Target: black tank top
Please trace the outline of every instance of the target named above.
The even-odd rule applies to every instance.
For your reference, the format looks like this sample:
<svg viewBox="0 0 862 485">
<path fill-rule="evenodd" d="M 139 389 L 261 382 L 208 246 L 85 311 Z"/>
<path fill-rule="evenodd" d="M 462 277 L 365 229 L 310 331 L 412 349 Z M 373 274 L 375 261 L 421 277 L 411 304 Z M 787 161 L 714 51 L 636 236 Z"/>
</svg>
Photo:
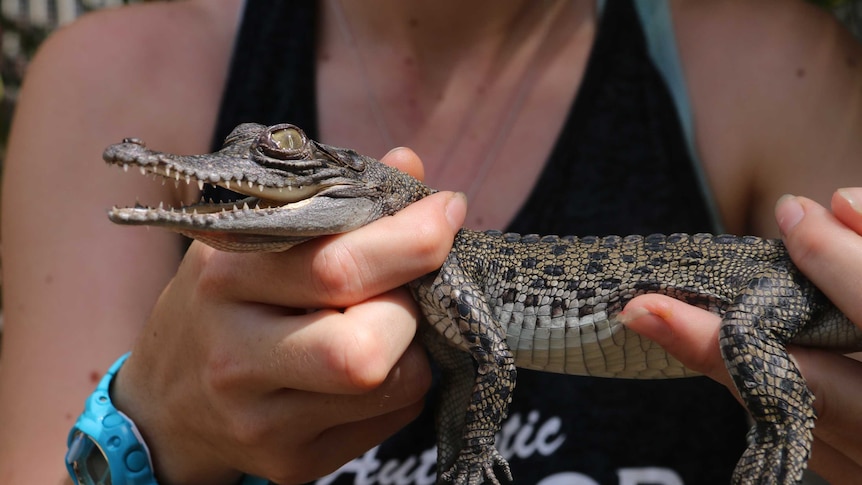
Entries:
<svg viewBox="0 0 862 485">
<path fill-rule="evenodd" d="M 607 0 L 579 92 L 539 181 L 508 230 L 524 233 L 591 235 L 711 231 L 714 225 L 672 101 L 665 84 L 648 56 L 643 31 L 631 0 Z M 705 378 L 652 381 L 633 381 L 566 376 L 519 369 L 517 386 L 509 417 L 498 437 L 498 446 L 509 460 L 517 484 L 725 484 L 744 447 L 746 426 L 743 410 L 723 387 Z M 312 1 L 279 2 L 247 0 L 214 137 L 216 147 L 235 125 L 242 122 L 295 123 L 317 139 L 315 64 L 316 3 Z M 317 483 L 434 483 L 432 410 L 430 404 L 421 417 L 388 441 Z"/>
</svg>

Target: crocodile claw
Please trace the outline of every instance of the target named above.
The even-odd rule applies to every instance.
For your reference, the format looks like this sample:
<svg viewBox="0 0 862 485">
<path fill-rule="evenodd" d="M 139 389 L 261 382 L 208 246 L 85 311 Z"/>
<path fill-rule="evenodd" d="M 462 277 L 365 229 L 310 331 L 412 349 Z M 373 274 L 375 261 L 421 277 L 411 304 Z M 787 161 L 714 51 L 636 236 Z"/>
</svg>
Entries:
<svg viewBox="0 0 862 485">
<path fill-rule="evenodd" d="M 734 472 L 732 483 L 736 485 L 796 485 L 802 483 L 802 478 L 808 457 L 808 450 L 799 448 L 798 443 L 809 443 L 814 439 L 811 430 L 813 423 L 813 418 L 795 429 L 788 430 L 781 427 L 775 427 L 756 425 L 750 432 L 748 436 L 749 446 L 741 458 Z"/>
<path fill-rule="evenodd" d="M 468 448 L 462 450 L 458 458 L 450 469 L 440 474 L 438 485 L 481 485 L 489 483 L 495 485 L 502 485 L 495 472 L 499 470 L 503 475 L 507 483 L 513 483 L 513 477 L 508 463 L 493 445 Z"/>
</svg>

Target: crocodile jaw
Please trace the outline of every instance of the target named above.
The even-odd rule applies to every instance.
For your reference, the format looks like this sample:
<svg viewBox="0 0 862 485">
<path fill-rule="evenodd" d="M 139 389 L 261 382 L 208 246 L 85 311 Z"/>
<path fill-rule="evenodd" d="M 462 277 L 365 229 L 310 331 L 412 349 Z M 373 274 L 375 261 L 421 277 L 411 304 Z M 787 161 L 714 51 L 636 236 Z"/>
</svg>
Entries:
<svg viewBox="0 0 862 485">
<path fill-rule="evenodd" d="M 190 206 L 180 210 L 148 207 L 112 208 L 108 213 L 109 220 L 118 224 L 160 226 L 202 241 L 220 250 L 240 252 L 261 251 L 283 251 L 312 238 L 345 232 L 358 228 L 379 217 L 379 206 L 371 198 L 335 198 L 324 196 L 315 196 L 296 202 L 274 206 L 251 206 L 248 198 L 236 204 L 210 204 Z M 215 206 L 227 206 L 231 209 L 212 210 Z M 199 211 L 195 207 L 206 207 L 206 211 Z"/>
</svg>

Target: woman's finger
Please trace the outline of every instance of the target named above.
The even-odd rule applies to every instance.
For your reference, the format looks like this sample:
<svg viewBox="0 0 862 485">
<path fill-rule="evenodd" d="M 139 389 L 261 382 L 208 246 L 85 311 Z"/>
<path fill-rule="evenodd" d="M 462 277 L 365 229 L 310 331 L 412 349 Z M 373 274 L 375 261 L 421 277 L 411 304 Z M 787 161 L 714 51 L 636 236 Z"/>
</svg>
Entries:
<svg viewBox="0 0 862 485">
<path fill-rule="evenodd" d="M 854 322 L 862 323 L 862 301 L 859 297 L 859 292 L 862 287 L 862 237 L 840 221 L 828 210 L 816 203 L 803 197 L 785 196 L 776 205 L 776 214 L 785 244 L 794 262 L 807 277 L 819 288 Z M 848 211 L 842 210 L 847 219 Z"/>
<path fill-rule="evenodd" d="M 223 295 L 227 299 L 256 302 L 279 306 L 301 308 L 339 308 L 360 302 L 371 296 L 391 290 L 440 267 L 451 247 L 455 234 L 462 224 L 466 211 L 466 203 L 462 195 L 447 192 L 432 195 L 413 204 L 391 217 L 385 217 L 369 225 L 345 234 L 313 240 L 282 253 L 259 253 L 249 254 L 227 253 L 210 250 L 201 272 L 201 284 L 207 287 L 206 291 Z"/>
<path fill-rule="evenodd" d="M 859 384 L 862 379 L 862 362 L 837 354 L 814 349 L 794 347 L 791 351 L 798 364 L 809 387 L 815 395 L 815 407 L 817 414 L 815 433 L 817 437 L 855 462 L 862 464 L 862 442 L 858 432 L 862 427 L 862 388 Z"/>
<path fill-rule="evenodd" d="M 667 296 L 656 294 L 645 294 L 637 297 L 628 303 L 621 316 L 626 326 L 658 344 L 690 369 L 700 372 L 733 389 L 731 381 L 719 351 L 718 336 L 720 317 L 703 309 L 692 306 Z"/>
<path fill-rule="evenodd" d="M 301 315 L 282 315 L 279 307 L 259 305 L 250 310 L 245 308 L 247 325 L 219 334 L 223 341 L 211 343 L 208 359 L 210 384 L 217 388 L 254 390 L 283 388 L 322 393 L 343 394 L 364 393 L 381 385 L 414 338 L 419 320 L 412 298 L 406 289 L 400 289 L 370 299 L 342 311 L 323 310 Z"/>
</svg>

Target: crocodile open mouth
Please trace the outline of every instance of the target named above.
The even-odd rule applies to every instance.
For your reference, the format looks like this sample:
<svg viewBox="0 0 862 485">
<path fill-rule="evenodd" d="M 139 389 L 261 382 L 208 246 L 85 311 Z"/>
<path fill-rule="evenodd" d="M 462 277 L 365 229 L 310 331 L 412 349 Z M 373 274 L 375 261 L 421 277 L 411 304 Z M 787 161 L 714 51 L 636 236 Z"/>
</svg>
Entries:
<svg viewBox="0 0 862 485">
<path fill-rule="evenodd" d="M 246 197 L 229 201 L 207 200 L 203 198 L 197 203 L 175 207 L 162 202 L 157 207 L 137 204 L 133 207 L 113 207 L 109 212 L 109 218 L 116 222 L 151 221 L 164 218 L 176 220 L 176 217 L 212 214 L 237 214 L 276 208 L 289 208 L 302 206 L 304 202 L 329 188 L 325 185 L 293 185 L 289 184 L 273 187 L 238 178 L 227 180 L 220 180 L 216 177 L 211 177 L 206 181 L 197 176 L 171 164 L 169 160 L 156 159 L 153 163 L 142 165 L 126 162 L 110 162 L 126 172 L 134 165 L 145 176 L 152 176 L 157 182 L 160 178 L 163 184 L 172 181 L 177 189 L 183 181 L 188 185 L 195 184 L 202 193 L 207 186 L 218 186 Z"/>
</svg>

